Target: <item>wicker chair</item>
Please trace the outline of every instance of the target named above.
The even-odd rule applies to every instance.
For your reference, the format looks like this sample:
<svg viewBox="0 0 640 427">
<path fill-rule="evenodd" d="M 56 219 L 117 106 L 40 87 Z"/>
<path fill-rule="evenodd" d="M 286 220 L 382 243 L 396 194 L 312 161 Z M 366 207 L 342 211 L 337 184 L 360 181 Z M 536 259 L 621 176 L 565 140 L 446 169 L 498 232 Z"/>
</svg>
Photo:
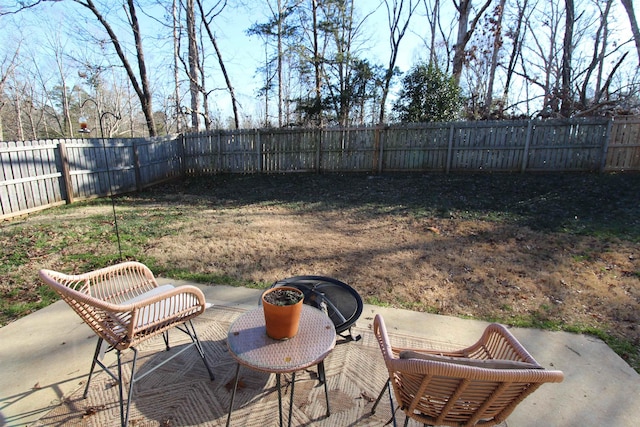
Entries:
<svg viewBox="0 0 640 427">
<path fill-rule="evenodd" d="M 97 364 L 118 382 L 119 388 L 121 423 L 123 427 L 128 424 L 129 411 L 134 383 L 192 346 L 196 347 L 208 371 L 210 378 L 214 379 L 213 372 L 206 360 L 203 350 L 192 323 L 191 319 L 203 313 L 207 305 L 202 291 L 194 286 L 175 287 L 171 285 L 159 285 L 148 267 L 138 262 L 126 262 L 79 275 L 68 275 L 49 270 L 40 270 L 39 274 L 42 280 L 60 295 L 98 336 L 98 340 L 84 393 L 86 399 L 92 375 Z M 162 333 L 167 350 L 169 350 L 168 329 L 176 327 L 191 338 L 191 343 L 165 361 L 140 374 L 135 372 L 137 356 L 136 346 L 142 342 Z M 121 352 L 130 348 L 133 352 L 130 380 L 125 404 Z M 116 350 L 117 356 L 117 372 L 113 372 L 101 361 L 104 351 Z"/>
<path fill-rule="evenodd" d="M 374 321 L 374 332 L 379 344 L 390 377 L 371 410 L 373 414 L 385 391 L 389 390 L 393 414 L 392 418 L 395 426 L 395 413 L 391 392 L 391 384 L 398 404 L 405 414 L 405 427 L 410 418 L 426 425 L 467 426 L 488 426 L 502 423 L 522 400 L 546 382 L 562 382 L 563 372 L 543 369 L 504 326 L 496 324 L 489 325 L 477 343 L 462 350 L 445 352 L 395 348 L 390 344 L 383 318 L 377 314 Z"/>
</svg>

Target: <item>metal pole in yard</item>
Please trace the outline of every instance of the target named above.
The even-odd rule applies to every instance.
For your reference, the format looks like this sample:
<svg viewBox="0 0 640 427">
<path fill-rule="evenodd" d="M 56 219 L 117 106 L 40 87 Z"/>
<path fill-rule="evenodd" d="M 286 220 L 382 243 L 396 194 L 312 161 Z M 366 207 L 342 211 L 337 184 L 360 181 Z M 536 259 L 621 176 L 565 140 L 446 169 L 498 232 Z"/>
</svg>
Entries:
<svg viewBox="0 0 640 427">
<path fill-rule="evenodd" d="M 87 101 L 93 102 L 96 107 L 98 113 L 101 141 L 102 146 L 105 158 L 105 164 L 107 173 L 108 189 L 108 195 L 111 199 L 112 210 L 114 221 L 114 226 L 117 238 L 117 242 L 119 254 L 119 261 L 123 260 L 118 224 L 114 197 L 112 189 L 111 172 L 110 173 L 109 163 L 104 134 L 103 119 L 109 114 L 113 116 L 116 120 L 120 120 L 120 116 L 109 111 L 101 112 L 98 103 L 94 100 L 88 97 L 81 105 L 81 109 Z M 86 127 L 86 123 L 81 121 L 81 127 L 79 131 L 81 133 L 88 133 L 92 131 Z"/>
</svg>

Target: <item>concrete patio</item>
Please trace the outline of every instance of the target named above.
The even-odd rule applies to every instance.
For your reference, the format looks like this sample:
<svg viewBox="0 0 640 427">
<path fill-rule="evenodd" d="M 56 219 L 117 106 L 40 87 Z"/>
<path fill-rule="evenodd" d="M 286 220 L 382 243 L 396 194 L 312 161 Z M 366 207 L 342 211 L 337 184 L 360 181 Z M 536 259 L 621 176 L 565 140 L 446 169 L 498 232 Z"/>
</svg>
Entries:
<svg viewBox="0 0 640 427">
<path fill-rule="evenodd" d="M 561 332 L 552 332 L 529 329 L 513 328 L 512 332 L 543 367 L 562 370 L 566 376 L 563 383 L 545 385 L 521 403 L 507 421 L 508 426 L 636 426 L 640 417 L 640 406 L 637 402 L 640 395 L 640 376 L 604 343 L 592 337 Z M 0 416 L 0 426 L 28 426 L 57 406 L 63 398 L 79 388 L 86 378 L 95 344 L 95 335 L 64 302 L 59 302 L 0 329 Z M 373 316 L 378 313 L 384 317 L 390 334 L 397 333 L 426 337 L 433 341 L 463 346 L 475 342 L 487 324 L 483 322 L 374 306 L 366 305 L 357 325 L 365 328 L 372 323 Z M 197 285 L 203 290 L 208 301 L 221 306 L 251 308 L 256 306 L 261 291 L 253 289 Z"/>
</svg>

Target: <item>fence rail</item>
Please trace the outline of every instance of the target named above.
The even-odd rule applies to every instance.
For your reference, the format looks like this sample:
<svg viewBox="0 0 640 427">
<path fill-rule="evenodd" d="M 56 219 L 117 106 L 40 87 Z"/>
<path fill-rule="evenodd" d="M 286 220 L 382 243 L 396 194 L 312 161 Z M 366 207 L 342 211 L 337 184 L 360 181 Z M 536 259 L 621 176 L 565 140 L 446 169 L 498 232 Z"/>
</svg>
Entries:
<svg viewBox="0 0 640 427">
<path fill-rule="evenodd" d="M 377 127 L 309 129 L 276 129 L 216 131 L 146 139 L 102 139 L 98 138 L 13 142 L 0 142 L 0 220 L 80 199 L 135 191 L 180 176 L 227 173 L 348 172 L 538 172 L 594 171 L 605 172 L 640 171 L 640 118 L 632 118 L 531 121 L 470 122 L 442 123 Z"/>
</svg>

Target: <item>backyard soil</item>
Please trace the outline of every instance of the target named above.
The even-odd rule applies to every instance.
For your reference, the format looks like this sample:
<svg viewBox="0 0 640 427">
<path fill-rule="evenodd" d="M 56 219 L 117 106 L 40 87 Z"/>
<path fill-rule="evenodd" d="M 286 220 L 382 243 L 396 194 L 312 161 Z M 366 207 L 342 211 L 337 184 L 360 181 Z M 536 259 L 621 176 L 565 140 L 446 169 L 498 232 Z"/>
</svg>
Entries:
<svg viewBox="0 0 640 427">
<path fill-rule="evenodd" d="M 171 183 L 115 200 L 122 228 L 126 227 L 127 216 L 147 215 L 150 227 L 156 214 L 169 207 L 179 210 L 179 219 L 164 226 L 164 234 L 146 243 L 142 251 L 145 259 L 152 260 L 160 273 L 174 269 L 197 274 L 213 274 L 267 285 L 284 278 L 299 275 L 321 275 L 335 277 L 353 286 L 366 302 L 382 304 L 447 315 L 462 316 L 552 328 L 556 326 L 599 329 L 633 343 L 636 353 L 640 345 L 640 175 L 559 175 L 319 175 L 315 174 L 221 176 Z M 57 253 L 33 261 L 32 274 L 42 265 L 64 268 L 56 262 Z M 87 215 L 87 209 L 111 210 L 109 205 L 79 207 L 56 215 Z M 42 221 L 46 213 L 32 217 L 34 221 Z"/>
</svg>

